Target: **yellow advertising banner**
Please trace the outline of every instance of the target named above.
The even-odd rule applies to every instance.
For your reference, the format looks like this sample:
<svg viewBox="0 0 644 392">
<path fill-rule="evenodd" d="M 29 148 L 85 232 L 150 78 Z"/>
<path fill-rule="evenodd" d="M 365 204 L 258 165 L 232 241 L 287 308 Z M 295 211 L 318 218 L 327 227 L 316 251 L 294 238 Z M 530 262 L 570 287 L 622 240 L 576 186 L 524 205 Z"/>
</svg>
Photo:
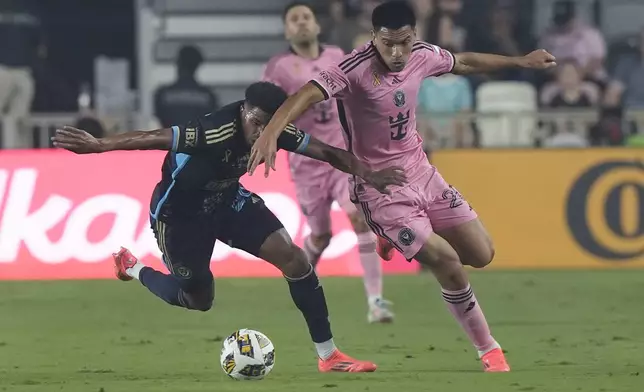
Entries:
<svg viewBox="0 0 644 392">
<path fill-rule="evenodd" d="M 494 240 L 497 255 L 492 266 L 506 268 L 593 268 L 644 267 L 644 149 L 600 149 L 558 150 L 471 150 L 438 152 L 433 157 L 433 162 L 448 182 L 459 190 L 475 209 Z"/>
</svg>

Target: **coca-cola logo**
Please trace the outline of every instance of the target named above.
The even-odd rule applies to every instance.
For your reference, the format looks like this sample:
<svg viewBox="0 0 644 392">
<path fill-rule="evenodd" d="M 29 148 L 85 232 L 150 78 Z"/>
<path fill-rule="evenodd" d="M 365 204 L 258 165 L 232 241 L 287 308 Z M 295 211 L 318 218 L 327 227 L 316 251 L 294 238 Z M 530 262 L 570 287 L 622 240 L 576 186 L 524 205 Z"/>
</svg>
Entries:
<svg viewBox="0 0 644 392">
<path fill-rule="evenodd" d="M 14 170 L 0 170 L 0 263 L 17 263 L 19 254 L 24 249 L 34 258 L 45 264 L 55 264 L 75 260 L 86 263 L 103 262 L 122 246 L 130 248 L 134 254 L 141 258 L 151 255 L 157 258 L 161 255 L 149 225 L 145 224 L 148 214 L 148 200 L 142 200 L 116 191 L 112 193 L 99 193 L 76 202 L 71 198 L 57 192 L 47 193 L 43 202 L 35 205 L 34 200 L 39 181 L 39 171 L 35 168 L 22 168 Z M 274 192 L 259 192 L 269 208 L 275 213 L 291 236 L 299 243 L 310 232 L 295 200 L 286 193 Z M 355 233 L 348 227 L 337 232 L 324 254 L 324 258 L 337 258 L 351 251 L 356 243 Z M 222 261 L 232 256 L 249 260 L 257 260 L 253 256 L 218 242 L 213 253 L 212 261 Z M 100 232 L 99 239 L 91 232 Z M 57 228 L 60 235 L 51 234 Z M 95 227 L 98 221 L 102 222 L 99 228 Z M 338 210 L 337 204 L 333 209 Z"/>
</svg>

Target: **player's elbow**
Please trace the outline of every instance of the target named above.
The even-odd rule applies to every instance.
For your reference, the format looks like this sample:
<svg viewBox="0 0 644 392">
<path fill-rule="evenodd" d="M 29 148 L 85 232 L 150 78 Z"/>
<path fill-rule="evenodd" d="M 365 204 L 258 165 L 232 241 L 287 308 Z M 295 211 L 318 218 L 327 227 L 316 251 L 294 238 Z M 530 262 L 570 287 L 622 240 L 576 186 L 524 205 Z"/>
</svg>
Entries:
<svg viewBox="0 0 644 392">
<path fill-rule="evenodd" d="M 462 63 L 456 63 L 451 72 L 452 74 L 457 75 L 469 75 L 476 72 L 476 70 L 472 67 L 471 67 L 466 64 L 461 62 Z"/>
<path fill-rule="evenodd" d="M 450 73 L 457 75 L 468 75 L 474 73 L 478 71 L 473 64 L 474 62 L 471 53 L 458 53 L 454 55 L 454 64 L 452 69 Z"/>
</svg>

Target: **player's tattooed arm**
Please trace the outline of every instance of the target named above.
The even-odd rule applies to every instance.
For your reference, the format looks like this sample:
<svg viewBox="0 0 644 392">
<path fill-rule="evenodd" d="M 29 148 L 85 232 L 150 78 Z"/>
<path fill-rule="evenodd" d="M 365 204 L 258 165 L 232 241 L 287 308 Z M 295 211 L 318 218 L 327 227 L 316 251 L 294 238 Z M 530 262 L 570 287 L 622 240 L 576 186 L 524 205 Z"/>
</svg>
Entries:
<svg viewBox="0 0 644 392">
<path fill-rule="evenodd" d="M 96 138 L 90 134 L 83 130 L 67 126 L 62 129 L 57 129 L 55 134 L 52 138 L 53 145 L 58 148 L 63 148 L 78 154 L 99 153 L 117 150 L 171 150 L 173 143 L 173 131 L 170 129 L 162 129 L 151 131 L 133 131 L 109 136 L 102 138 Z"/>
<path fill-rule="evenodd" d="M 276 112 L 252 147 L 247 169 L 251 176 L 254 171 L 263 160 L 266 166 L 265 176 L 268 176 L 269 169 L 275 170 L 275 160 L 277 149 L 277 139 L 288 124 L 292 122 L 313 105 L 326 99 L 324 93 L 313 83 L 309 82 L 284 102 Z"/>
<path fill-rule="evenodd" d="M 467 74 L 493 72 L 504 69 L 511 68 L 546 69 L 557 66 L 555 57 L 543 49 L 539 49 L 532 52 L 527 55 L 518 57 L 512 57 L 490 54 L 467 52 L 454 54 L 455 61 L 452 73 L 461 75 Z"/>
<path fill-rule="evenodd" d="M 299 148 L 296 153 L 331 164 L 334 168 L 361 178 L 378 190 L 378 191 L 387 195 L 391 192 L 386 188 L 392 185 L 403 186 L 406 181 L 406 177 L 402 168 L 396 167 L 391 167 L 378 171 L 370 170 L 367 165 L 350 152 L 326 144 L 308 135 L 309 139 L 303 148 Z"/>
</svg>

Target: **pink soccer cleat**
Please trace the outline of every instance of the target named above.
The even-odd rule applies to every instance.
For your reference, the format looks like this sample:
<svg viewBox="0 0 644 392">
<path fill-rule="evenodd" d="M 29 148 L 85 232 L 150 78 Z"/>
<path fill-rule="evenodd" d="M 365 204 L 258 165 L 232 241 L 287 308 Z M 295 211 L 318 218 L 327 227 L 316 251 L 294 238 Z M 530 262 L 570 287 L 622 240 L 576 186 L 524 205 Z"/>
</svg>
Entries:
<svg viewBox="0 0 644 392">
<path fill-rule="evenodd" d="M 114 267 L 115 273 L 118 279 L 122 281 L 129 281 L 133 279 L 133 277 L 127 274 L 126 270 L 135 266 L 138 260 L 135 256 L 133 256 L 129 250 L 121 246 L 120 252 L 113 254 L 114 262 Z"/>
<path fill-rule="evenodd" d="M 482 362 L 484 367 L 484 371 L 492 373 L 495 372 L 510 372 L 510 367 L 506 360 L 505 356 L 501 348 L 497 348 L 488 352 L 481 357 Z"/>
<path fill-rule="evenodd" d="M 377 367 L 374 363 L 366 361 L 362 361 L 354 359 L 342 353 L 336 349 L 332 356 L 325 360 L 319 359 L 318 368 L 320 372 L 374 372 Z"/>
</svg>

